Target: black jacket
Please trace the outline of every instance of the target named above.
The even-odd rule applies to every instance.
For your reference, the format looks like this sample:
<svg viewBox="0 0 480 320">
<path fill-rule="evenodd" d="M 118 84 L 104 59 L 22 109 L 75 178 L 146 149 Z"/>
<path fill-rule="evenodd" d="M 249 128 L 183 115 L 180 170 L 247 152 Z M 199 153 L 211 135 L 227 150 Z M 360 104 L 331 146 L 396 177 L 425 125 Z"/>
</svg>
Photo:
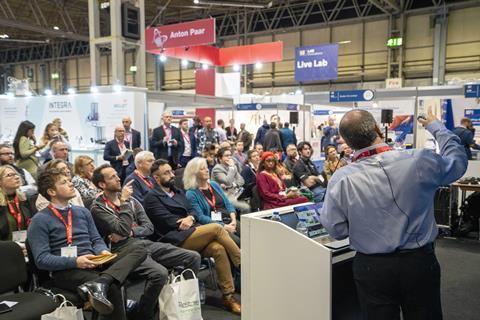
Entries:
<svg viewBox="0 0 480 320">
<path fill-rule="evenodd" d="M 264 151 L 270 151 L 274 150 L 276 151 L 283 150 L 282 142 L 281 137 L 281 132 L 277 129 L 269 129 L 264 137 L 263 146 Z"/>
<path fill-rule="evenodd" d="M 147 214 L 154 226 L 155 230 L 155 240 L 170 243 L 178 246 L 194 232 L 195 228 L 194 226 L 187 230 L 179 230 L 179 225 L 177 221 L 190 215 L 197 219 L 196 213 L 187 199 L 184 192 L 175 188 L 175 194 L 171 199 L 157 184 L 144 198 L 144 207 Z"/>
<path fill-rule="evenodd" d="M 35 204 L 36 197 L 27 196 L 27 201 L 19 201 L 20 210 L 22 214 L 22 230 L 26 230 L 30 221 L 33 216 L 37 211 Z M 4 241 L 7 240 L 11 240 L 11 232 L 8 221 L 8 217 L 10 214 L 8 206 L 0 206 L 0 240 Z"/>
<path fill-rule="evenodd" d="M 140 147 L 141 147 L 141 133 L 138 131 L 134 129 L 131 129 L 132 135 L 132 144 L 131 148 L 134 149 Z"/>
<path fill-rule="evenodd" d="M 122 172 L 122 160 L 116 160 L 116 157 L 121 155 L 121 153 L 116 139 L 115 139 L 108 141 L 105 146 L 104 153 L 104 159 L 105 161 L 109 161 L 111 165 L 117 172 L 120 177 L 124 179 L 124 178 L 126 178 L 121 176 Z M 124 141 L 125 145 L 127 149 L 131 149 L 128 141 Z M 129 163 L 133 162 L 133 157 L 130 157 L 128 160 Z"/>
<path fill-rule="evenodd" d="M 155 159 L 168 159 L 168 144 L 163 142 L 163 140 L 166 135 L 165 131 L 162 124 L 162 126 L 155 128 L 153 132 L 152 139 L 152 145 L 155 151 Z M 181 133 L 179 129 L 171 125 L 171 139 L 174 139 L 179 143 L 175 146 L 171 145 L 171 154 L 173 159 L 176 164 L 178 164 L 179 152 L 182 148 L 183 140 Z"/>
</svg>

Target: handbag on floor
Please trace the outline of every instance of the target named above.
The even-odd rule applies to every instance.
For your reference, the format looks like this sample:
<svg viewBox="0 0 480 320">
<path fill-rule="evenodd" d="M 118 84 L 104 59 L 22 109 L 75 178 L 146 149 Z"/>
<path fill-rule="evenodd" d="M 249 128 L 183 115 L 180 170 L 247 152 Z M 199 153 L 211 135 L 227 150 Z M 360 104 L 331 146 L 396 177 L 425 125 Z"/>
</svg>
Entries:
<svg viewBox="0 0 480 320">
<path fill-rule="evenodd" d="M 41 316 L 41 320 L 84 320 L 82 309 L 76 307 L 62 295 L 58 294 L 55 295 L 55 299 L 63 298 L 63 301 L 59 307 L 52 312 Z"/>
<path fill-rule="evenodd" d="M 169 279 L 162 289 L 159 298 L 160 320 L 202 320 L 198 279 L 196 277 L 194 273 L 191 269 L 187 269 L 179 275 L 175 277 L 172 274 Z M 193 279 L 185 279 L 184 273 L 189 272 L 193 275 Z"/>
</svg>

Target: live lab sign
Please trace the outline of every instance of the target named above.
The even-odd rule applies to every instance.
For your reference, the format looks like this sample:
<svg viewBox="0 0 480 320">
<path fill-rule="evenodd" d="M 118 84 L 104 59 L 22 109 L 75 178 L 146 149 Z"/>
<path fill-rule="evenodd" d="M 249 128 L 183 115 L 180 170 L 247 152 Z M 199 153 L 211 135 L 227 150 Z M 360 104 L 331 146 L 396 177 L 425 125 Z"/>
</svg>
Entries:
<svg viewBox="0 0 480 320">
<path fill-rule="evenodd" d="M 210 44 L 216 42 L 215 21 L 214 17 L 209 19 L 206 19 L 183 23 L 155 27 L 146 29 L 145 33 L 146 51 L 150 50 L 192 46 Z"/>
</svg>

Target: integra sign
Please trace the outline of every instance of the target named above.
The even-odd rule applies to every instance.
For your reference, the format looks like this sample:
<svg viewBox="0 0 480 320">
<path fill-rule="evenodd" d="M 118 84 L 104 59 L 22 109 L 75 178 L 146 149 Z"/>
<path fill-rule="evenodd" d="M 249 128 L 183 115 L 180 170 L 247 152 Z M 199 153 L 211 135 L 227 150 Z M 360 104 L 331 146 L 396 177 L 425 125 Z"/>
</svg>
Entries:
<svg viewBox="0 0 480 320">
<path fill-rule="evenodd" d="M 71 105 L 70 101 L 57 101 L 53 102 L 50 102 L 49 105 L 49 109 L 62 110 L 68 109 L 72 109 L 72 105 Z"/>
</svg>

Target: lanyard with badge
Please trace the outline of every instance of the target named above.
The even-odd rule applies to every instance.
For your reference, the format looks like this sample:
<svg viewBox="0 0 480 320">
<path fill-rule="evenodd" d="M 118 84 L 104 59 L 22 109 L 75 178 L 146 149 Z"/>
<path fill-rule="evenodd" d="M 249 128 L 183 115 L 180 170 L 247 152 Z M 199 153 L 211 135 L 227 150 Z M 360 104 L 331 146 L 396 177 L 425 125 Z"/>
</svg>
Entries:
<svg viewBox="0 0 480 320">
<path fill-rule="evenodd" d="M 153 188 L 153 184 L 147 177 L 146 179 L 143 175 L 142 176 L 138 170 L 136 170 L 134 171 L 137 176 L 146 184 L 149 189 L 152 189 Z"/>
<path fill-rule="evenodd" d="M 117 215 L 120 211 L 120 207 L 111 202 L 111 201 L 104 196 L 102 196 L 103 199 L 107 206 L 108 206 L 115 211 L 115 212 Z"/>
<path fill-rule="evenodd" d="M 17 224 L 17 231 L 13 231 L 12 234 L 12 241 L 17 242 L 24 242 L 26 241 L 27 231 L 25 230 L 21 230 L 23 229 L 22 220 L 22 216 L 20 208 L 18 196 L 15 196 L 14 200 L 13 201 L 17 210 L 13 207 L 12 202 L 8 202 L 9 211 L 12 216 L 15 220 Z"/>
<path fill-rule="evenodd" d="M 207 202 L 210 206 L 212 209 L 211 213 L 211 217 L 213 221 L 222 221 L 222 214 L 216 210 L 216 198 L 213 189 L 209 183 L 208 186 L 210 192 L 212 196 L 212 200 L 211 198 L 210 200 L 203 190 L 201 190 Z"/>
<path fill-rule="evenodd" d="M 67 214 L 67 222 L 65 222 L 65 220 L 58 210 L 51 204 L 50 203 L 48 207 L 52 212 L 64 225 L 66 229 L 66 234 L 68 247 L 62 247 L 61 250 L 61 256 L 64 257 L 77 257 L 77 246 L 73 246 L 73 237 L 72 214 L 72 208 L 70 207 Z"/>
</svg>

